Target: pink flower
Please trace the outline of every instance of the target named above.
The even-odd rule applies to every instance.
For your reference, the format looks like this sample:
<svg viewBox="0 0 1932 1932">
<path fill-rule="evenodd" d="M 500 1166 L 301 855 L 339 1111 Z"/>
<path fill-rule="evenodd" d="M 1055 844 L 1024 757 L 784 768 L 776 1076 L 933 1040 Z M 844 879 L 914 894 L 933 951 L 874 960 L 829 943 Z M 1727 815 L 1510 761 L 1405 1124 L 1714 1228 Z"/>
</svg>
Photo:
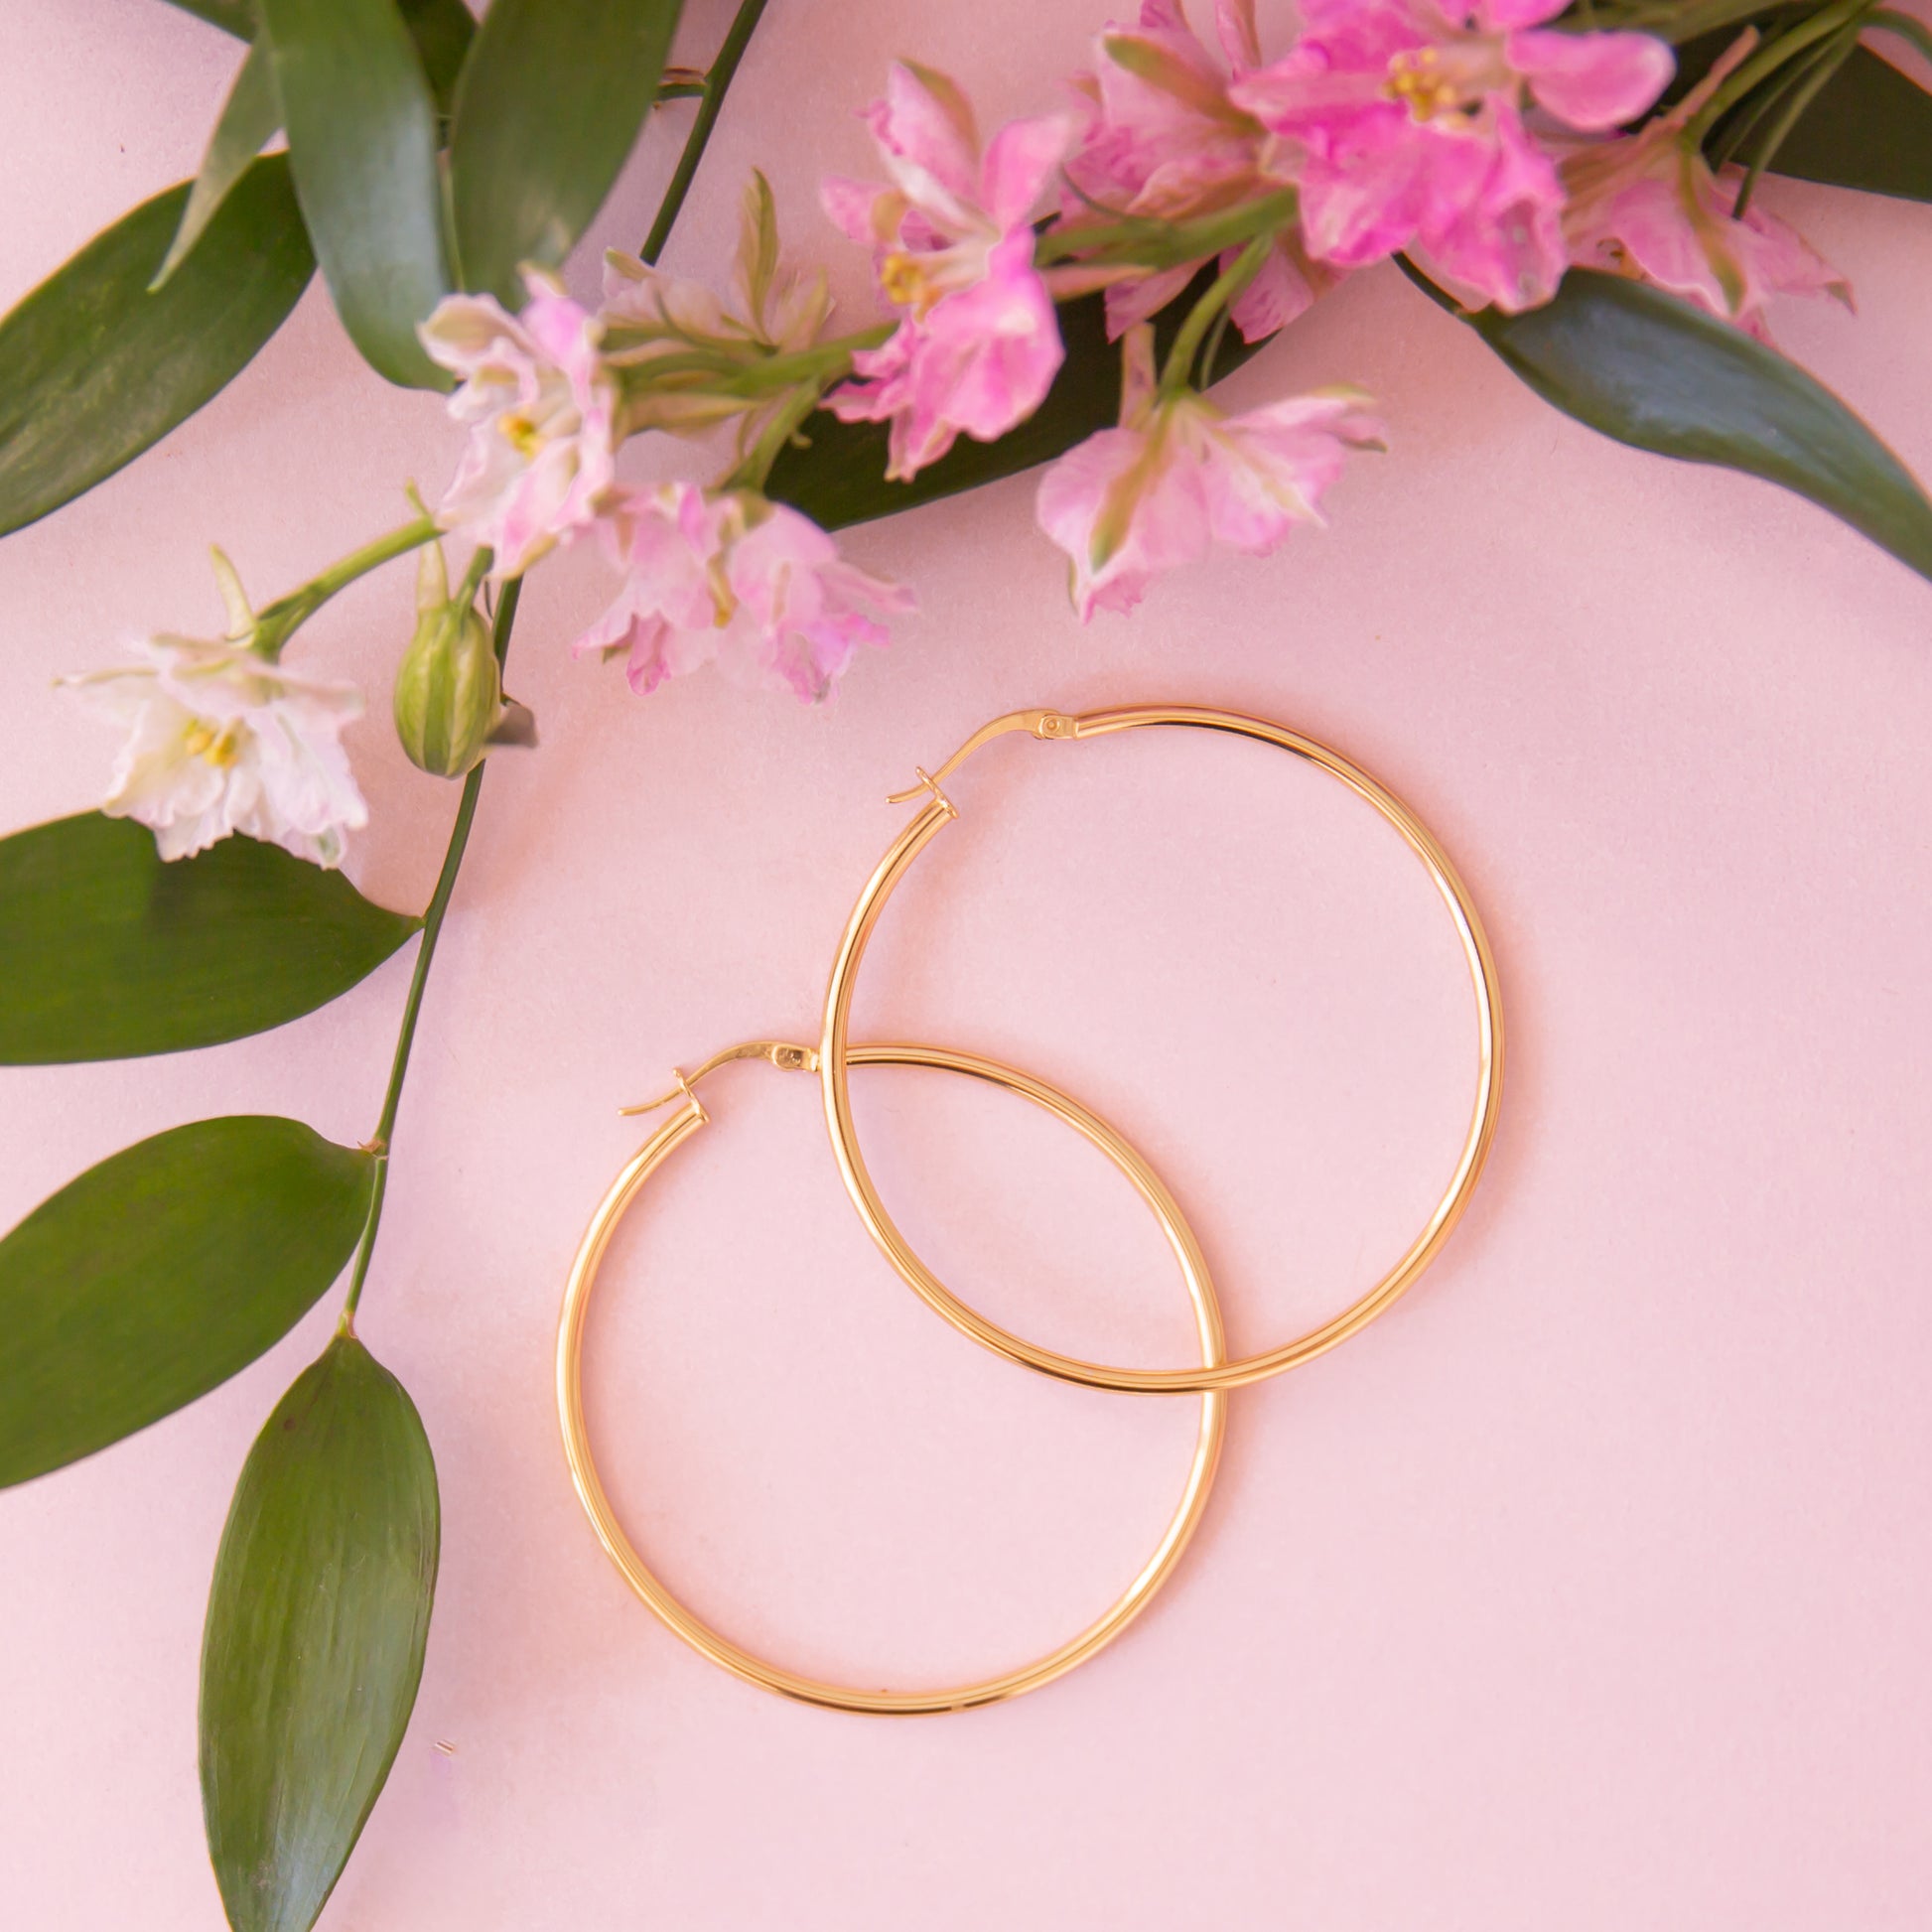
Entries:
<svg viewBox="0 0 1932 1932">
<path fill-rule="evenodd" d="M 1769 342 L 1762 306 L 1771 293 L 1828 294 L 1852 307 L 1851 285 L 1791 227 L 1752 204 L 1740 218 L 1733 212 L 1743 174 L 1734 168 L 1715 177 L 1685 126 L 1723 79 L 1748 52 L 1756 36 L 1746 34 L 1670 113 L 1651 120 L 1638 134 L 1576 149 L 1560 165 L 1571 200 L 1564 231 L 1573 263 L 1654 283 Z"/>
<path fill-rule="evenodd" d="M 1071 129 L 1059 118 L 1023 119 L 1004 126 L 982 154 L 970 104 L 953 80 L 928 69 L 898 63 L 891 69 L 886 96 L 869 109 L 870 124 L 893 185 L 881 188 L 830 177 L 822 190 L 827 212 L 849 236 L 874 246 L 880 289 L 901 315 L 897 331 L 883 346 L 854 357 L 859 379 L 833 392 L 826 405 L 843 421 L 891 420 L 891 477 L 903 482 L 946 453 L 960 432 L 982 441 L 994 441 L 1032 413 L 1046 395 L 1063 353 L 1050 296 L 1034 262 L 1033 214 L 1064 151 Z"/>
<path fill-rule="evenodd" d="M 1137 27 L 1108 26 L 1098 39 L 1096 69 L 1074 79 L 1091 110 L 1077 149 L 1067 160 L 1061 218 L 1066 232 L 1124 214 L 1184 221 L 1225 212 L 1285 186 L 1268 168 L 1275 141 L 1257 119 L 1229 99 L 1229 83 L 1261 65 L 1251 0 L 1221 0 L 1216 19 L 1226 67 L 1213 56 L 1188 24 L 1176 0 L 1144 0 Z M 1285 233 L 1229 312 L 1247 341 L 1261 341 L 1306 311 L 1335 276 L 1312 265 Z M 1161 310 L 1187 286 L 1205 257 L 1163 269 L 1116 271 L 1106 277 L 1106 313 L 1110 340 Z M 1096 283 L 1076 266 L 1048 272 L 1056 292 L 1069 293 Z M 1219 259 L 1224 270 L 1240 252 L 1234 247 Z"/>
<path fill-rule="evenodd" d="M 914 608 L 911 595 L 843 561 L 832 538 L 801 513 L 747 490 L 711 495 L 692 483 L 621 491 L 601 528 L 625 581 L 609 611 L 573 647 L 578 651 L 627 652 L 627 680 L 640 695 L 715 658 L 742 681 L 789 691 L 807 703 L 824 701 L 863 643 L 884 646 L 890 634 L 868 612 L 904 613 Z"/>
<path fill-rule="evenodd" d="M 1673 72 L 1673 56 L 1661 41 L 1633 32 L 1570 34 L 1540 29 L 1567 0 L 1304 0 L 1304 34 L 1285 59 L 1234 83 L 1229 96 L 1284 141 L 1283 165 L 1299 183 L 1307 242 L 1314 258 L 1354 268 L 1406 249 L 1462 300 L 1518 311 L 1550 299 L 1566 263 L 1560 218 L 1565 195 L 1553 162 L 1530 137 L 1522 116 L 1529 101 L 1573 129 L 1595 133 L 1629 121 L 1652 104 Z"/>
<path fill-rule="evenodd" d="M 1143 324 L 1128 336 L 1122 425 L 1089 438 L 1048 469 L 1039 487 L 1036 515 L 1042 529 L 1072 559 L 1072 596 L 1083 622 L 1098 609 L 1126 612 L 1138 604 L 1155 575 L 1205 556 L 1215 541 L 1252 556 L 1270 554 L 1298 522 L 1321 522 L 1316 499 L 1338 475 L 1348 448 L 1380 447 L 1381 428 L 1358 390 L 1335 388 L 1229 416 L 1192 390 L 1162 400 L 1154 394 L 1151 329 Z"/>
<path fill-rule="evenodd" d="M 490 296 L 446 297 L 419 332 L 430 356 L 462 379 L 449 404 L 450 414 L 469 429 L 469 444 L 437 512 L 440 524 L 493 550 L 492 576 L 513 579 L 550 549 L 589 526 L 614 476 L 616 385 L 598 353 L 603 326 L 544 276 L 525 270 L 530 301 L 520 316 L 512 317 Z"/>
</svg>

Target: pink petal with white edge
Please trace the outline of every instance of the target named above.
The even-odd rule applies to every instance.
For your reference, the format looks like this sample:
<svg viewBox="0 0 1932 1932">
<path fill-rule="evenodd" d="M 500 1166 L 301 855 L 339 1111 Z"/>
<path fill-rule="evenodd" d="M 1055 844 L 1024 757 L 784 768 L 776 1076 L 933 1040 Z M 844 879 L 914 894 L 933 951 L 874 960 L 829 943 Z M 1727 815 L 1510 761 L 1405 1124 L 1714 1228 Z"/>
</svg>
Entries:
<svg viewBox="0 0 1932 1932">
<path fill-rule="evenodd" d="M 948 76 L 896 62 L 889 71 L 886 96 L 867 109 L 866 120 L 897 182 L 912 200 L 962 220 L 974 202 L 978 181 L 977 139 L 965 95 Z"/>
<path fill-rule="evenodd" d="M 1054 175 L 1073 138 L 1073 123 L 1062 115 L 1013 121 L 1001 129 L 989 146 L 982 171 L 981 204 L 996 225 L 1005 231 L 1028 220 Z"/>
<path fill-rule="evenodd" d="M 1585 132 L 1605 132 L 1637 118 L 1652 106 L 1675 72 L 1675 58 L 1665 43 L 1643 34 L 1531 31 L 1512 34 L 1505 49 L 1510 66 L 1526 75 L 1537 103 L 1570 126 Z"/>
<path fill-rule="evenodd" d="M 822 207 L 835 226 L 851 240 L 867 246 L 879 245 L 891 238 L 891 224 L 881 225 L 875 215 L 883 202 L 903 202 L 884 188 L 837 176 L 827 176 L 821 180 L 820 199 Z"/>
</svg>

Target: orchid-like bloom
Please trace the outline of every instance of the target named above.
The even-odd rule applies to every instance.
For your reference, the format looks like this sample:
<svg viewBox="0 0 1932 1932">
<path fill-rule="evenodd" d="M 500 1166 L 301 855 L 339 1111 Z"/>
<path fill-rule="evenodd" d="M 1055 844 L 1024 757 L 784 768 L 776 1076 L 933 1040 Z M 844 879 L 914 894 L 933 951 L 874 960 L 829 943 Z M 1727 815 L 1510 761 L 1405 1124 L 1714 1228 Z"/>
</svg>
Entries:
<svg viewBox="0 0 1932 1932">
<path fill-rule="evenodd" d="M 1733 213 L 1743 175 L 1734 168 L 1715 177 L 1687 125 L 1723 79 L 1746 56 L 1756 36 L 1747 34 L 1715 66 L 1704 81 L 1671 110 L 1647 123 L 1637 134 L 1576 149 L 1560 165 L 1570 199 L 1564 226 L 1571 259 L 1578 264 L 1651 282 L 1769 343 L 1762 305 L 1771 293 L 1828 294 L 1852 307 L 1850 284 L 1789 225 L 1752 204 L 1740 218 Z"/>
<path fill-rule="evenodd" d="M 854 356 L 858 379 L 833 392 L 826 404 L 842 421 L 890 420 L 890 478 L 904 482 L 946 453 L 961 432 L 980 441 L 995 441 L 1039 407 L 1064 356 L 1051 298 L 1036 266 L 1031 221 L 1072 135 L 1069 123 L 1055 117 L 1020 120 L 1004 126 L 982 153 L 971 105 L 954 81 L 929 69 L 898 63 L 867 117 L 893 185 L 880 187 L 829 177 L 822 188 L 826 211 L 851 238 L 873 245 L 880 290 L 900 315 L 897 330 L 883 346 Z"/>
<path fill-rule="evenodd" d="M 331 868 L 343 857 L 345 832 L 365 825 L 368 815 L 342 745 L 341 732 L 363 708 L 354 686 L 296 677 L 248 647 L 254 621 L 226 560 L 216 552 L 216 567 L 230 611 L 232 635 L 211 642 L 162 634 L 136 646 L 145 663 L 66 680 L 130 732 L 114 769 L 112 790 L 101 809 L 109 816 L 130 817 L 152 828 L 163 860 L 192 856 L 236 832 L 279 845 L 298 857 Z"/>
<path fill-rule="evenodd" d="M 1269 555 L 1297 523 L 1319 523 L 1318 498 L 1338 475 L 1349 448 L 1381 448 L 1382 429 L 1357 390 L 1338 387 L 1230 416 L 1191 389 L 1164 398 L 1155 391 L 1151 328 L 1142 324 L 1127 337 L 1121 427 L 1097 433 L 1050 467 L 1040 484 L 1036 509 L 1040 527 L 1070 557 L 1072 597 L 1083 622 L 1097 610 L 1131 611 L 1159 573 L 1204 557 L 1216 541 L 1248 555 Z"/>
<path fill-rule="evenodd" d="M 1635 33 L 1563 33 L 1541 26 L 1564 9 L 1560 0 L 1304 0 L 1304 34 L 1285 59 L 1234 83 L 1230 99 L 1259 118 L 1285 145 L 1281 164 L 1299 185 L 1306 243 L 1314 258 L 1354 268 L 1406 249 L 1437 279 L 1468 304 L 1517 311 L 1549 300 L 1567 264 L 1561 220 L 1565 197 L 1554 162 L 1532 138 L 1522 118 L 1529 102 L 1574 131 L 1604 132 L 1636 117 L 1655 101 L 1675 68 L 1663 42 Z"/>
<path fill-rule="evenodd" d="M 844 561 L 829 534 L 795 510 L 745 490 L 710 494 L 693 484 L 681 483 L 621 492 L 604 526 L 607 542 L 625 579 L 612 608 L 575 645 L 576 651 L 625 652 L 629 684 L 641 694 L 715 659 L 741 681 L 789 691 L 805 702 L 823 702 L 862 644 L 885 645 L 889 631 L 868 612 L 904 613 L 914 608 L 910 594 Z"/>
<path fill-rule="evenodd" d="M 763 175 L 754 169 L 744 200 L 730 305 L 701 283 L 667 274 L 622 251 L 607 251 L 602 323 L 605 366 L 616 372 L 622 392 L 620 423 L 625 436 L 650 427 L 690 435 L 736 417 L 741 457 L 782 399 L 733 386 L 731 363 L 753 368 L 768 356 L 796 354 L 815 345 L 833 307 L 822 270 L 807 274 L 781 258 L 772 194 Z M 688 367 L 693 349 L 712 353 L 722 367 Z"/>
<path fill-rule="evenodd" d="M 1109 25 L 1098 39 L 1096 69 L 1073 81 L 1090 109 L 1078 146 L 1065 164 L 1064 232 L 1125 215 L 1182 221 L 1222 214 L 1285 187 L 1270 171 L 1276 143 L 1261 122 L 1230 99 L 1230 83 L 1261 66 L 1251 0 L 1221 0 L 1216 11 L 1223 60 L 1217 60 L 1188 23 L 1177 0 L 1144 0 L 1137 26 Z M 1229 310 L 1244 339 L 1256 343 L 1304 313 L 1336 275 L 1311 262 L 1287 229 Z M 1048 280 L 1058 293 L 1073 293 L 1105 277 L 1108 335 L 1112 340 L 1173 301 L 1203 264 L 1198 258 L 1165 269 L 1119 270 L 1083 278 L 1077 266 L 1049 271 Z M 1237 246 L 1220 256 L 1223 271 L 1241 251 Z"/>
<path fill-rule="evenodd" d="M 492 576 L 501 581 L 518 576 L 545 553 L 589 527 L 614 477 L 616 385 L 599 354 L 602 326 L 548 278 L 526 269 L 529 302 L 520 316 L 512 317 L 490 296 L 447 297 L 418 331 L 432 359 L 461 378 L 448 409 L 469 430 L 469 444 L 436 513 L 440 524 L 493 550 Z"/>
</svg>

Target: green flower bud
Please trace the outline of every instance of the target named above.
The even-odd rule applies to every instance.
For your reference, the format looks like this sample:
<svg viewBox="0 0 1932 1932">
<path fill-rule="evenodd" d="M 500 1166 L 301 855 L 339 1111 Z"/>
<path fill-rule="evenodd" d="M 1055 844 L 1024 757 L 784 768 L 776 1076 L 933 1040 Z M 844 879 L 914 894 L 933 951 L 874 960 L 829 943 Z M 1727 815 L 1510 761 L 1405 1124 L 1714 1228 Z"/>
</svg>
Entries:
<svg viewBox="0 0 1932 1932">
<path fill-rule="evenodd" d="M 396 672 L 393 706 L 396 733 L 410 761 L 434 775 L 455 778 L 465 774 L 482 759 L 504 714 L 498 669 L 487 624 L 475 606 L 451 600 L 440 545 L 432 544 L 423 551 L 418 576 L 418 626 Z"/>
</svg>

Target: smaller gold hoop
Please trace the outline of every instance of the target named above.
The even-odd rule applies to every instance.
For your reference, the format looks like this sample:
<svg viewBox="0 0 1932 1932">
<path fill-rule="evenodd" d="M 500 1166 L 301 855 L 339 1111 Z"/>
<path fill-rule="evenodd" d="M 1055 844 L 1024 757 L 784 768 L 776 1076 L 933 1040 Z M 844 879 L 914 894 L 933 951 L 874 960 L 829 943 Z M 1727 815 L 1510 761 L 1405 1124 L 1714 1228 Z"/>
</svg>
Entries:
<svg viewBox="0 0 1932 1932">
<path fill-rule="evenodd" d="M 608 1500 L 590 1445 L 581 1383 L 584 1330 L 596 1278 L 616 1226 L 655 1171 L 709 1118 L 693 1090 L 699 1079 L 730 1060 L 760 1057 L 779 1067 L 817 1071 L 817 1053 L 811 1047 L 761 1040 L 725 1050 L 688 1077 L 680 1074 L 672 1093 L 634 1113 L 681 1099 L 682 1103 L 621 1172 L 592 1218 L 569 1273 L 560 1319 L 556 1368 L 560 1424 L 573 1483 L 603 1547 L 636 1595 L 678 1637 L 722 1668 L 780 1696 L 825 1708 L 877 1715 L 920 1715 L 968 1709 L 1010 1699 L 1049 1682 L 1105 1648 L 1142 1611 L 1172 1574 L 1204 1511 L 1218 1461 L 1225 1426 L 1225 1396 L 1203 1393 L 1195 1445 L 1181 1498 L 1155 1551 L 1112 1606 L 1078 1635 L 1035 1663 L 982 1682 L 934 1691 L 897 1692 L 847 1687 L 803 1676 L 756 1657 L 700 1619 L 675 1598 L 637 1553 Z M 1187 1283 L 1204 1363 L 1224 1359 L 1224 1335 L 1212 1282 L 1192 1231 L 1158 1174 L 1113 1128 L 1056 1088 L 994 1060 L 933 1047 L 899 1043 L 851 1046 L 850 1063 L 909 1065 L 965 1074 L 1023 1096 L 1073 1127 L 1116 1164 L 1154 1212 Z"/>
<path fill-rule="evenodd" d="M 1074 716 L 1041 708 L 1006 714 L 982 727 L 939 768 L 888 802 L 925 800 L 867 881 L 844 931 L 827 990 L 818 1061 L 827 1123 L 847 1192 L 880 1250 L 914 1291 L 959 1331 L 1009 1359 L 1081 1386 L 1138 1393 L 1224 1391 L 1261 1381 L 1308 1362 L 1361 1329 L 1400 1297 L 1426 1269 L 1462 1215 L 1486 1162 L 1499 1110 L 1503 1061 L 1503 1019 L 1495 962 L 1477 910 L 1444 847 L 1410 808 L 1371 775 L 1333 750 L 1283 726 L 1228 711 L 1186 706 L 1137 706 Z M 1147 727 L 1192 728 L 1243 737 L 1287 752 L 1338 779 L 1392 825 L 1424 866 L 1454 924 L 1476 997 L 1479 1065 L 1474 1106 L 1450 1180 L 1420 1233 L 1391 1270 L 1341 1313 L 1290 1342 L 1251 1356 L 1192 1369 L 1137 1369 L 1097 1363 L 1044 1348 L 1012 1333 L 966 1305 L 929 1270 L 893 1221 L 872 1179 L 859 1145 L 847 1078 L 849 1027 L 859 965 L 890 896 L 925 847 L 959 813 L 941 786 L 948 775 L 984 745 L 1013 732 L 1044 741 L 1084 740 Z"/>
</svg>

